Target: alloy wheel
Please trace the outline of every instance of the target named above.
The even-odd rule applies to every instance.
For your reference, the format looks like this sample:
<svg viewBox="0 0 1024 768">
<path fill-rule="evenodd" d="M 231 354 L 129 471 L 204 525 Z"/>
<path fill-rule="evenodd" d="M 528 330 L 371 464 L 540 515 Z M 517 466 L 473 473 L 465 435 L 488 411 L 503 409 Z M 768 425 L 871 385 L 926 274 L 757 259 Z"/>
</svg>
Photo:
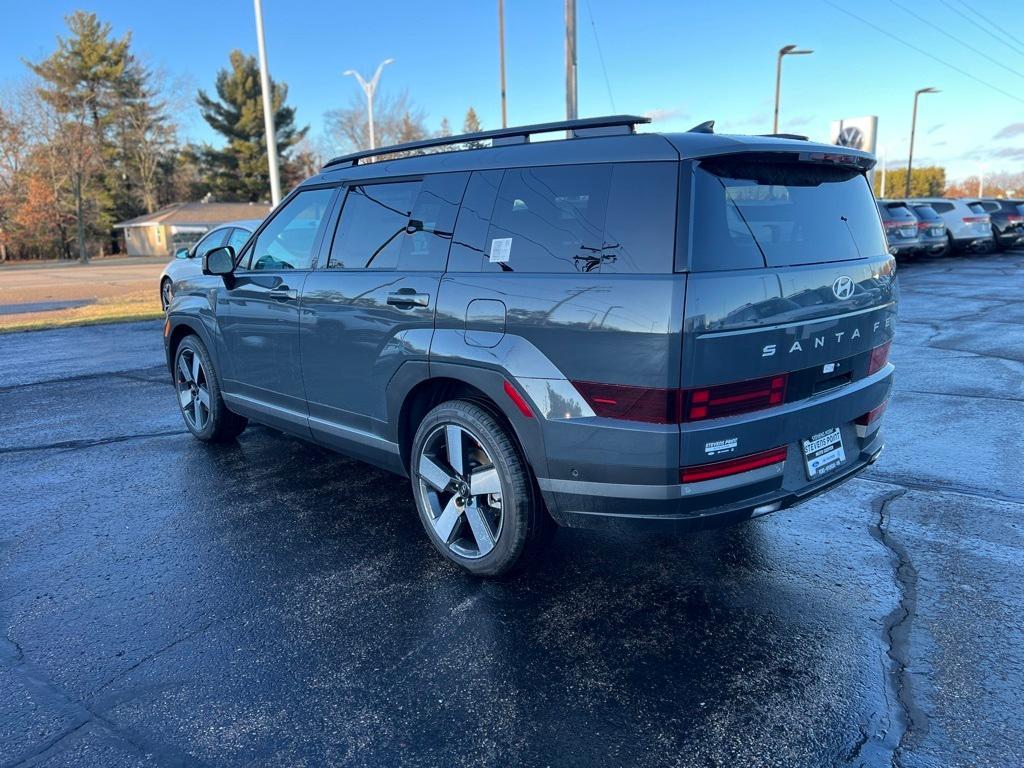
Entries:
<svg viewBox="0 0 1024 768">
<path fill-rule="evenodd" d="M 173 291 L 171 282 L 169 279 L 164 281 L 161 287 L 161 298 L 164 311 L 168 308 L 173 296 Z"/>
<path fill-rule="evenodd" d="M 182 412 L 190 427 L 200 433 L 207 425 L 211 417 L 211 406 L 207 375 L 200 358 L 194 349 L 184 346 L 178 354 L 175 370 L 175 381 Z"/>
<path fill-rule="evenodd" d="M 463 426 L 452 423 L 438 425 L 427 437 L 417 460 L 418 487 L 423 507 L 429 511 L 429 522 L 438 538 L 455 554 L 468 559 L 483 558 L 493 549 L 502 529 L 502 483 L 497 467 L 479 439 Z"/>
</svg>

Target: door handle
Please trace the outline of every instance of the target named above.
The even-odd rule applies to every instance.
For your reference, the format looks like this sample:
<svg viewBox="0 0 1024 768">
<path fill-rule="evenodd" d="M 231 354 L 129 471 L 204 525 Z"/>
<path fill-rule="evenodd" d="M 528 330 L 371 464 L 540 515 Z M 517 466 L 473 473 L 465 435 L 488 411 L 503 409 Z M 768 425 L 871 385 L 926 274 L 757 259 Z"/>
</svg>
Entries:
<svg viewBox="0 0 1024 768">
<path fill-rule="evenodd" d="M 285 286 L 272 289 L 267 293 L 271 299 L 281 302 L 297 299 L 298 293 L 296 289 L 290 289 Z"/>
<path fill-rule="evenodd" d="M 388 305 L 406 309 L 416 307 L 428 307 L 430 299 L 429 294 L 415 292 L 410 289 L 402 289 L 400 291 L 388 294 L 386 301 Z"/>
</svg>

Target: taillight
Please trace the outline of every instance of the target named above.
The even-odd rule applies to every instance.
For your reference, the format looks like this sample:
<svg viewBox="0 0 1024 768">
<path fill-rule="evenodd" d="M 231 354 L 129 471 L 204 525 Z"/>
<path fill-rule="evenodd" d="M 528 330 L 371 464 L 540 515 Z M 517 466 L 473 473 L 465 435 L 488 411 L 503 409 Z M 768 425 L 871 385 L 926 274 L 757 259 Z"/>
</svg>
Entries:
<svg viewBox="0 0 1024 768">
<path fill-rule="evenodd" d="M 862 415 L 855 420 L 856 424 L 863 426 L 868 426 L 882 416 L 886 409 L 888 401 L 886 400 L 870 411 Z"/>
<path fill-rule="evenodd" d="M 506 394 L 513 402 L 525 418 L 533 418 L 533 412 L 529 405 L 519 392 L 512 386 L 510 382 L 505 381 L 503 387 Z"/>
<path fill-rule="evenodd" d="M 688 467 L 680 468 L 679 478 L 681 483 L 687 483 L 703 481 L 738 474 L 762 467 L 784 462 L 787 455 L 787 448 L 783 446 L 758 453 L 732 459 Z"/>
<path fill-rule="evenodd" d="M 963 222 L 968 224 L 989 223 L 991 218 L 987 215 L 984 216 L 969 216 L 963 218 Z"/>
<path fill-rule="evenodd" d="M 887 229 L 897 229 L 903 226 L 904 222 L 897 220 L 883 220 L 883 226 Z"/>
<path fill-rule="evenodd" d="M 572 381 L 573 385 L 577 388 L 598 416 L 662 424 L 678 423 L 679 390 L 650 388 L 579 381 Z"/>
<path fill-rule="evenodd" d="M 580 381 L 572 382 L 597 415 L 605 417 L 662 424 L 686 422 L 736 415 L 779 405 L 785 402 L 787 375 L 782 374 L 765 378 L 689 390 L 651 388 Z"/>
<path fill-rule="evenodd" d="M 891 340 L 871 350 L 868 373 L 869 376 L 880 370 L 886 365 L 888 358 L 891 345 Z"/>
<path fill-rule="evenodd" d="M 759 379 L 685 391 L 684 398 L 683 421 L 691 422 L 711 418 L 716 418 L 744 413 L 781 404 L 785 401 L 787 378 L 786 374 Z"/>
<path fill-rule="evenodd" d="M 1019 223 L 1024 222 L 1024 216 L 1016 215 L 1008 215 L 1007 218 L 1008 223 Z"/>
</svg>

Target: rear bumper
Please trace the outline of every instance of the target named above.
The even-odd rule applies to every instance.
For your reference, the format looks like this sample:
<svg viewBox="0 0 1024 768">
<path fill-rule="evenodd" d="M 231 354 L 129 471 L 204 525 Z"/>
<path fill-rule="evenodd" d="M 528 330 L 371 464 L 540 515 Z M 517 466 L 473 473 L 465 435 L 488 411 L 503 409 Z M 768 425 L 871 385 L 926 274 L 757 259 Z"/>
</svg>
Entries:
<svg viewBox="0 0 1024 768">
<path fill-rule="evenodd" d="M 850 479 L 878 459 L 884 446 L 879 428 L 861 437 L 858 428 L 849 425 L 843 428 L 844 443 L 849 449 L 846 463 L 834 472 L 816 481 L 807 481 L 798 443 L 789 444 L 786 462 L 731 477 L 699 483 L 661 486 L 646 486 L 539 479 L 539 484 L 550 512 L 558 524 L 566 527 L 660 533 L 680 533 L 724 526 L 795 506 L 831 489 Z M 847 443 L 853 437 L 856 445 Z"/>
</svg>

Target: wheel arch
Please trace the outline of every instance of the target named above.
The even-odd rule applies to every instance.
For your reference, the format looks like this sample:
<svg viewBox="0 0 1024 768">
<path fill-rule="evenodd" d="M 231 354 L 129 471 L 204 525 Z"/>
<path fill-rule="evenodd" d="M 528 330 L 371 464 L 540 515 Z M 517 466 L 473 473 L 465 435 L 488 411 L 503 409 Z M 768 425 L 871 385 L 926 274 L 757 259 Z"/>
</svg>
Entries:
<svg viewBox="0 0 1024 768">
<path fill-rule="evenodd" d="M 167 361 L 168 369 L 173 371 L 174 361 L 178 347 L 183 339 L 189 335 L 195 335 L 199 337 L 210 355 L 214 356 L 214 348 L 202 323 L 192 321 L 188 319 L 170 317 L 168 321 L 167 342 Z"/>
<path fill-rule="evenodd" d="M 401 393 L 392 393 L 395 407 L 390 411 L 397 414 L 395 429 L 403 467 L 409 472 L 412 444 L 416 431 L 424 416 L 433 408 L 443 402 L 458 399 L 470 400 L 487 409 L 507 428 L 519 447 L 527 464 L 536 476 L 544 476 L 546 469 L 539 416 L 525 417 L 503 390 L 507 378 L 497 371 L 456 364 L 440 364 L 430 363 L 429 373 L 403 387 Z"/>
</svg>

